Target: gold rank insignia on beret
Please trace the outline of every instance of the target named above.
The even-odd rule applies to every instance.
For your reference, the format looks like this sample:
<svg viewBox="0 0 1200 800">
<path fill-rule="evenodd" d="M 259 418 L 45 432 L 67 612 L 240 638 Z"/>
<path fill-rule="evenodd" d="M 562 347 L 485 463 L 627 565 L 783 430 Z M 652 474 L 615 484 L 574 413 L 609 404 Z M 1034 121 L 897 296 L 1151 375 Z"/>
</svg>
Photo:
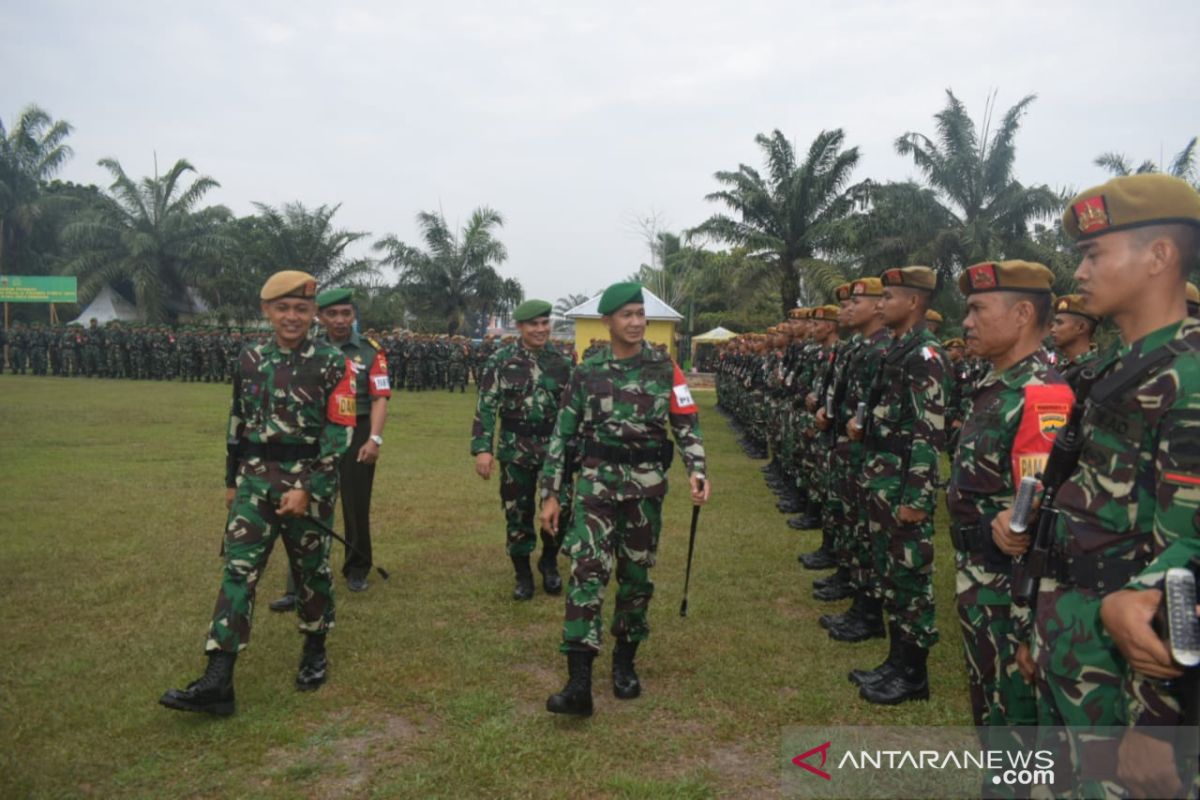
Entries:
<svg viewBox="0 0 1200 800">
<path fill-rule="evenodd" d="M 839 301 L 845 301 L 850 299 L 853 287 L 853 282 L 847 282 L 836 287 L 834 291 L 836 299 Z"/>
<path fill-rule="evenodd" d="M 878 297 L 882 295 L 882 291 L 883 285 L 881 279 L 874 277 L 867 277 L 858 279 L 852 282 L 851 294 L 854 296 L 873 297 Z"/>
<path fill-rule="evenodd" d="M 825 305 L 812 309 L 812 319 L 819 321 L 831 321 L 836 322 L 840 311 L 839 307 L 835 305 Z"/>
<path fill-rule="evenodd" d="M 967 295 L 996 291 L 1013 291 L 1029 293 L 1050 293 L 1054 274 L 1042 264 L 1018 260 L 1010 260 L 999 262 L 985 262 L 968 267 L 959 275 L 958 286 L 963 295 Z"/>
<path fill-rule="evenodd" d="M 938 275 L 933 269 L 923 266 L 910 266 L 906 267 L 888 269 L 881 276 L 882 286 L 887 287 L 893 286 L 924 291 L 933 292 L 938 288 Z"/>
<path fill-rule="evenodd" d="M 1085 240 L 1111 232 L 1151 225 L 1183 223 L 1200 226 L 1200 194 L 1184 180 L 1169 175 L 1148 173 L 1117 177 L 1105 183 L 1082 192 L 1069 203 L 1062 219 L 1064 231 L 1073 240 Z"/>
<path fill-rule="evenodd" d="M 269 301 L 289 297 L 309 299 L 315 298 L 317 282 L 313 276 L 306 272 L 295 270 L 282 270 L 271 275 L 263 285 L 260 294 L 260 300 Z"/>
<path fill-rule="evenodd" d="M 1082 296 L 1075 294 L 1062 296 L 1055 301 L 1054 307 L 1055 313 L 1068 313 L 1083 317 L 1095 323 L 1099 323 L 1099 318 L 1087 311 Z"/>
</svg>

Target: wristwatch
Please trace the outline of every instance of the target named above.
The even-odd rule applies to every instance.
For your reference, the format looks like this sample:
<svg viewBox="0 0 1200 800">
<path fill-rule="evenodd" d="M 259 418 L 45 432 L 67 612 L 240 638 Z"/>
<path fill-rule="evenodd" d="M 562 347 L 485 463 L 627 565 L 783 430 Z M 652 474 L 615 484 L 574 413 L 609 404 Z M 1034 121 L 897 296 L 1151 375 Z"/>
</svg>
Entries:
<svg viewBox="0 0 1200 800">
<path fill-rule="evenodd" d="M 373 434 L 368 438 L 374 443 L 378 446 L 382 446 L 383 442 L 383 437 L 377 434 Z"/>
</svg>

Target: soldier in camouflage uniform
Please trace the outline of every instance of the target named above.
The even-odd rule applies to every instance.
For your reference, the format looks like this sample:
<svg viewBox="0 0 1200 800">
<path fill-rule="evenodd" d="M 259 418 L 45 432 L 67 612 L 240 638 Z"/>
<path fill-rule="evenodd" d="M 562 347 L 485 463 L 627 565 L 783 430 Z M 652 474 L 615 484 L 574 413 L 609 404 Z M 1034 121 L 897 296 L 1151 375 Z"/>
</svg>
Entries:
<svg viewBox="0 0 1200 800">
<path fill-rule="evenodd" d="M 1031 651 L 1022 648 L 1017 657 L 1037 680 L 1040 724 L 1066 725 L 1075 765 L 1087 765 L 1090 775 L 1073 790 L 1084 796 L 1178 796 L 1181 788 L 1171 744 L 1151 731 L 1152 727 L 1179 725 L 1182 719 L 1180 686 L 1166 679 L 1178 674 L 1168 659 L 1145 658 L 1143 649 L 1129 647 L 1131 630 L 1148 628 L 1156 598 L 1142 593 L 1160 586 L 1167 568 L 1185 566 L 1200 550 L 1200 339 L 1200 321 L 1186 317 L 1185 275 L 1200 251 L 1200 195 L 1184 181 L 1158 173 L 1118 177 L 1074 197 L 1063 216 L 1063 229 L 1083 253 L 1075 274 L 1088 314 L 1112 318 L 1121 332 L 1121 346 L 1098 360 L 1082 417 L 1082 449 L 1075 470 L 1058 490 L 1050 559 L 1037 592 Z M 992 527 L 1000 549 L 1017 555 L 1030 545 L 1028 539 L 1012 533 L 1006 513 Z M 1108 725 L 1129 726 L 1119 746 L 1089 728 Z M 1101 607 L 1111 637 L 1101 631 Z"/>
<path fill-rule="evenodd" d="M 461 394 L 465 392 L 469 372 L 468 365 L 469 353 L 466 342 L 457 336 L 450 344 L 447 357 L 448 361 L 447 374 L 447 390 L 452 393 L 457 386 Z"/>
<path fill-rule="evenodd" d="M 1015 659 L 1019 640 L 1012 608 L 1012 559 L 995 547 L 990 526 L 1001 510 L 1011 507 L 1021 479 L 1041 473 L 1057 431 L 1065 424 L 1074 396 L 1040 344 L 1051 316 L 1053 273 L 1043 265 L 1020 261 L 978 264 L 964 270 L 958 286 L 967 299 L 967 315 L 962 328 L 973 355 L 988 360 L 993 367 L 969 398 L 947 493 L 957 572 L 956 588 L 958 613 L 964 640 L 970 699 L 975 725 L 1037 725 L 1034 691 L 1021 675 Z"/>
<path fill-rule="evenodd" d="M 520 340 L 497 350 L 480 371 L 477 408 L 472 429 L 471 452 L 475 459 L 475 471 L 487 481 L 495 470 L 493 447 L 499 421 L 498 453 L 501 501 L 506 519 L 506 549 L 516 572 L 515 600 L 531 600 L 535 588 L 529 559 L 538 542 L 535 534 L 537 481 L 556 419 L 562 394 L 570 379 L 572 368 L 566 357 L 546 344 L 550 331 L 551 303 L 530 299 L 516 308 L 513 316 L 521 332 Z M 538 564 L 546 594 L 558 595 L 563 589 L 557 565 L 558 542 L 552 533 L 541 531 L 542 551 Z M 560 504 L 570 510 L 571 483 L 568 478 L 559 487 Z"/>
<path fill-rule="evenodd" d="M 332 346 L 314 343 L 308 336 L 315 311 L 316 281 L 306 273 L 286 270 L 270 277 L 261 290 L 262 310 L 276 330 L 272 342 L 242 350 L 230 414 L 226 476 L 228 516 L 224 544 L 224 573 L 206 643 L 209 662 L 204 675 L 185 689 L 168 690 L 159 702 L 172 709 L 226 715 L 234 713 L 233 667 L 238 653 L 248 645 L 256 587 L 276 539 L 282 537 L 292 572 L 300 586 L 299 627 L 306 637 L 296 683 L 298 690 L 316 690 L 326 679 L 325 637 L 335 618 L 329 561 L 330 539 L 311 520 L 331 526 L 337 490 L 338 461 L 348 448 L 356 413 L 351 371 L 342 353 Z"/>
<path fill-rule="evenodd" d="M 674 454 L 667 433 L 672 430 L 687 467 L 693 503 L 702 504 L 708 500 L 712 485 L 705 480 L 706 463 L 696 407 L 679 367 L 666 355 L 645 343 L 645 308 L 640 284 L 621 282 L 606 289 L 597 308 L 610 332 L 611 346 L 577 366 L 565 395 L 541 475 L 542 524 L 557 533 L 561 511 L 557 497 L 569 469 L 567 447 L 578 436 L 582 460 L 571 525 L 562 544 L 572 562 L 561 649 L 568 657 L 569 680 L 563 691 L 548 698 L 548 711 L 585 716 L 592 713 L 591 665 L 601 646 L 602 594 L 615 565 L 618 586 L 612 632 L 617 641 L 613 656 L 613 690 L 618 699 L 637 698 L 641 689 L 634 662 L 638 645 L 650 635 L 647 613 L 654 586 L 648 572 L 655 562 L 667 485 L 666 474 Z"/>
<path fill-rule="evenodd" d="M 914 699 L 928 699 L 927 651 L 938 641 L 932 588 L 934 507 L 937 494 L 938 459 L 945 446 L 945 404 L 948 391 L 947 359 L 939 341 L 925 326 L 925 313 L 938 284 L 934 270 L 916 266 L 886 270 L 882 276 L 883 292 L 880 308 L 883 321 L 893 332 L 894 342 L 885 354 L 868 399 L 865 437 L 864 472 L 870 494 L 870 529 L 891 637 L 897 639 L 897 669 L 875 682 L 861 684 L 860 697 L 876 704 L 894 704 Z M 854 437 L 863 432 L 851 422 Z"/>
<path fill-rule="evenodd" d="M 1058 358 L 1056 368 L 1072 387 L 1076 386 L 1083 371 L 1096 360 L 1098 354 L 1092 339 L 1100 320 L 1086 310 L 1084 299 L 1079 295 L 1067 295 L 1055 300 L 1055 315 L 1050 328 Z"/>
<path fill-rule="evenodd" d="M 30 371 L 32 375 L 43 376 L 47 374 L 47 361 L 48 357 L 47 350 L 49 338 L 40 321 L 36 321 L 29 332 L 28 345 Z"/>
<path fill-rule="evenodd" d="M 821 543 L 817 550 L 801 554 L 798 559 L 806 569 L 825 569 L 836 566 L 832 527 L 825 524 L 827 492 L 829 451 L 815 424 L 821 398 L 835 362 L 839 346 L 838 329 L 839 306 L 829 304 L 812 309 L 810 315 L 811 342 L 804 359 L 804 365 L 793 383 L 798 401 L 795 405 L 793 423 L 799 432 L 796 436 L 800 450 L 799 474 L 807 500 L 803 513 L 794 523 L 801 529 L 820 529 L 822 533 Z"/>
</svg>

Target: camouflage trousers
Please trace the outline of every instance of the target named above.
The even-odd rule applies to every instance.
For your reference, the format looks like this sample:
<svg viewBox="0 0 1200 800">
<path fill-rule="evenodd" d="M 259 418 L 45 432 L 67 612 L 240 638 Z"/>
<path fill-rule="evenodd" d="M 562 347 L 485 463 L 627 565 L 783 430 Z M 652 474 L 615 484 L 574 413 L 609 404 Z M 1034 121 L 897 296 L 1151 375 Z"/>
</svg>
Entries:
<svg viewBox="0 0 1200 800">
<path fill-rule="evenodd" d="M 448 367 L 447 376 L 448 390 L 453 391 L 456 387 L 464 392 L 467 384 L 467 368 L 465 364 L 453 364 Z"/>
<path fill-rule="evenodd" d="M 602 608 L 605 589 L 615 566 L 618 587 L 611 631 L 618 640 L 643 641 L 649 637 L 648 608 L 654 589 L 649 573 L 655 562 L 661 528 L 663 496 L 619 501 L 608 501 L 592 496 L 576 498 L 573 523 L 563 542 L 563 549 L 571 560 L 571 572 L 567 594 L 561 651 L 599 650 L 602 642 Z"/>
<path fill-rule="evenodd" d="M 822 528 L 831 538 L 833 552 L 839 568 L 848 568 L 852 566 L 853 498 L 847 496 L 848 482 L 852 478 L 849 441 L 843 438 L 830 446 L 828 434 L 823 432 L 820 439 L 825 449 L 826 467 L 823 471 L 824 483 L 822 494 L 824 501 L 822 508 Z"/>
<path fill-rule="evenodd" d="M 542 465 L 523 466 L 510 462 L 500 462 L 500 497 L 506 520 L 506 552 L 511 556 L 528 556 L 536 549 L 537 537 L 535 531 L 537 520 L 537 479 Z M 571 499 L 572 482 L 564 479 L 559 494 L 561 512 L 559 530 L 569 530 L 572 510 Z"/>
<path fill-rule="evenodd" d="M 929 515 L 924 522 L 913 524 L 901 523 L 897 515 L 900 507 L 899 498 L 894 492 L 871 489 L 869 493 L 870 532 L 874 562 L 885 610 L 907 639 L 920 647 L 928 649 L 938 641 L 932 583 L 933 561 L 933 514 Z"/>
<path fill-rule="evenodd" d="M 241 651 L 249 643 L 256 588 L 277 538 L 282 538 L 293 580 L 298 587 L 297 604 L 300 632 L 326 632 L 334 623 L 334 606 L 329 555 L 332 539 L 310 522 L 297 518 L 281 518 L 274 512 L 281 496 L 262 481 L 247 476 L 240 478 L 225 530 L 223 576 L 207 638 L 206 651 Z M 317 518 L 327 525 L 333 522 L 334 501 L 314 503 Z"/>
<path fill-rule="evenodd" d="M 963 603 L 960 597 L 957 607 L 964 642 L 969 694 L 975 726 L 1033 726 L 1037 724 L 1037 705 L 1033 687 L 1025 682 L 1016 664 L 1016 652 L 1019 643 L 1011 613 L 1012 605 Z"/>
</svg>

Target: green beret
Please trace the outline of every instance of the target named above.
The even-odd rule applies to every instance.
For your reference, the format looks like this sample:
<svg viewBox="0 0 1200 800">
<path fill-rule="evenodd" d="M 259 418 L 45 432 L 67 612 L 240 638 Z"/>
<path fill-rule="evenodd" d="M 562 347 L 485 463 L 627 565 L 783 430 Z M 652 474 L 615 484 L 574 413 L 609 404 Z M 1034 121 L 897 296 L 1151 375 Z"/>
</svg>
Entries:
<svg viewBox="0 0 1200 800">
<path fill-rule="evenodd" d="M 295 270 L 284 270 L 273 274 L 267 280 L 260 291 L 260 300 L 269 301 L 287 297 L 293 297 L 310 299 L 316 296 L 316 279 L 310 274 Z"/>
<path fill-rule="evenodd" d="M 881 282 L 883 287 L 896 286 L 911 289 L 933 292 L 938 288 L 938 275 L 933 269 L 923 266 L 909 266 L 901 268 L 895 268 L 887 270 L 881 275 Z"/>
<path fill-rule="evenodd" d="M 609 315 L 616 311 L 623 306 L 630 303 L 645 303 L 642 291 L 643 287 L 637 282 L 623 282 L 614 284 L 607 288 L 601 297 L 598 310 L 601 315 Z"/>
<path fill-rule="evenodd" d="M 1062 220 L 1064 231 L 1072 240 L 1085 240 L 1111 232 L 1150 225 L 1186 223 L 1200 227 L 1200 194 L 1185 181 L 1169 175 L 1148 173 L 1117 177 L 1101 185 L 1084 191 L 1069 203 Z"/>
<path fill-rule="evenodd" d="M 350 304 L 353 296 L 353 290 L 348 288 L 334 288 L 325 290 L 316 296 L 316 303 L 319 309 L 323 309 L 330 306 L 339 305 Z"/>
<path fill-rule="evenodd" d="M 1054 276 L 1050 269 L 1039 263 L 1019 260 L 1010 260 L 999 262 L 985 262 L 967 267 L 960 276 L 958 282 L 959 288 L 964 296 L 980 293 L 999 291 L 1012 291 L 1041 294 L 1050 294 Z"/>
<path fill-rule="evenodd" d="M 533 299 L 529 299 L 518 306 L 513 313 L 513 317 L 516 322 L 527 322 L 540 317 L 549 316 L 552 309 L 551 303 L 543 300 Z"/>
</svg>

